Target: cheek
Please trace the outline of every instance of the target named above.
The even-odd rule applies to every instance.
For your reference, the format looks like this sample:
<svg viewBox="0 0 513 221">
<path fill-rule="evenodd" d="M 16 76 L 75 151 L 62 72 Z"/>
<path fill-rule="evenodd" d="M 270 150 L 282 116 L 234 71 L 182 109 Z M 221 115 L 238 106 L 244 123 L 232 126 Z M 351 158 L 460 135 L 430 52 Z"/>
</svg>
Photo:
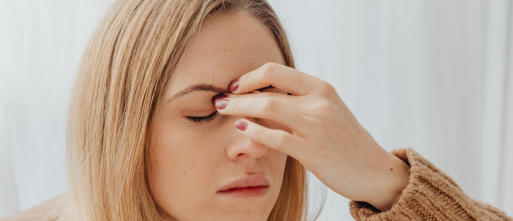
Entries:
<svg viewBox="0 0 513 221">
<path fill-rule="evenodd" d="M 220 148 L 213 147 L 209 139 L 194 139 L 194 134 L 189 134 L 187 137 L 183 132 L 166 130 L 158 130 L 161 132 L 155 134 L 153 142 L 149 145 L 147 162 L 149 180 L 149 184 L 157 204 L 170 214 L 175 215 L 188 212 L 194 212 L 186 210 L 197 209 L 210 206 L 208 201 L 213 197 L 215 192 L 210 184 L 216 177 L 216 165 L 220 164 L 219 159 L 220 151 L 215 152 Z"/>
<path fill-rule="evenodd" d="M 287 155 L 279 151 L 269 148 L 268 151 L 265 156 L 267 165 L 268 165 L 270 172 L 270 174 L 272 174 L 275 184 L 276 187 L 281 187 L 281 183 L 283 182 L 283 177 L 285 169 L 287 157 L 289 157 Z"/>
</svg>

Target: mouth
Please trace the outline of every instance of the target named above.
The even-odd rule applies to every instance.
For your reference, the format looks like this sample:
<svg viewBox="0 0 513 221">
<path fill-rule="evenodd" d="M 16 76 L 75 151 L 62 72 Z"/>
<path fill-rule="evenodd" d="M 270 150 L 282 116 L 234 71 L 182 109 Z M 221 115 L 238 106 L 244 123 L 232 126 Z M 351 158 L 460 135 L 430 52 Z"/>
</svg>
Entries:
<svg viewBox="0 0 513 221">
<path fill-rule="evenodd" d="M 217 194 L 225 197 L 238 198 L 256 197 L 260 197 L 266 195 L 270 188 L 268 179 L 260 175 L 250 176 L 241 178 L 231 182 L 219 190 Z"/>
</svg>

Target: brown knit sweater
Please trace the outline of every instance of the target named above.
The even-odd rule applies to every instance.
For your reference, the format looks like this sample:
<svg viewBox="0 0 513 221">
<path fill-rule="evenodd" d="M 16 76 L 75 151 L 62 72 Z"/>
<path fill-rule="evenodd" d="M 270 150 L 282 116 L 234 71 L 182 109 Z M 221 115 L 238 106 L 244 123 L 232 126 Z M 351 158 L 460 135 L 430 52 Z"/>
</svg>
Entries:
<svg viewBox="0 0 513 221">
<path fill-rule="evenodd" d="M 398 149 L 391 152 L 407 163 L 410 167 L 409 182 L 399 198 L 395 202 L 391 209 L 387 211 L 381 212 L 365 202 L 350 201 L 350 211 L 353 217 L 357 220 L 373 221 L 384 220 L 506 220 L 513 221 L 513 218 L 508 216 L 503 212 L 496 208 L 487 204 L 482 203 L 467 196 L 457 184 L 447 175 L 410 148 L 407 149 Z"/>
</svg>

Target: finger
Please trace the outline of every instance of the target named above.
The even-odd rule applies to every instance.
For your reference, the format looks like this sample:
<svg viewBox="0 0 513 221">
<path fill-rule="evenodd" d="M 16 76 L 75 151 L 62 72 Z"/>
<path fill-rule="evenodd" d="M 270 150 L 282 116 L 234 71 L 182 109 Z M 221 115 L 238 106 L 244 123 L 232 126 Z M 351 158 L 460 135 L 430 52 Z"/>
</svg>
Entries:
<svg viewBox="0 0 513 221">
<path fill-rule="evenodd" d="M 243 94 L 234 94 L 228 93 L 222 94 L 228 97 L 226 98 L 253 98 L 268 97 L 275 98 L 283 102 L 291 100 L 295 97 L 285 94 L 270 92 L 264 92 L 254 91 L 249 93 Z"/>
<path fill-rule="evenodd" d="M 298 102 L 301 102 L 300 97 L 292 96 L 285 94 L 270 92 L 264 92 L 255 91 L 245 94 L 234 94 L 228 93 L 222 94 L 228 96 L 226 97 L 230 99 L 241 98 L 255 98 L 266 97 L 273 98 L 277 99 L 285 105 L 286 105 L 294 109 L 296 109 L 300 106 Z"/>
<path fill-rule="evenodd" d="M 308 125 L 307 116 L 301 114 L 296 110 L 289 107 L 274 97 L 259 97 L 249 98 L 240 96 L 239 98 L 226 98 L 219 100 L 217 100 L 215 104 L 220 114 L 227 115 L 250 117 L 274 121 L 275 122 L 300 133 L 302 133 L 305 129 L 304 125 Z M 244 95 L 247 96 L 254 96 L 258 94 L 254 94 L 252 95 Z M 271 93 L 277 95 L 279 94 Z"/>
<path fill-rule="evenodd" d="M 248 93 L 243 94 L 239 94 L 225 93 L 217 95 L 212 98 L 212 102 L 215 106 L 216 101 L 219 99 L 228 98 L 232 99 L 237 98 L 251 98 L 266 97 L 275 98 L 279 100 L 285 104 L 286 105 L 292 106 L 294 108 L 299 105 L 295 103 L 300 102 L 299 97 L 290 96 L 284 92 L 283 94 L 282 91 L 276 92 L 261 92 L 256 90 Z M 280 89 L 275 89 L 278 90 Z"/>
<path fill-rule="evenodd" d="M 230 84 L 229 89 L 232 92 L 237 94 L 250 92 L 270 85 L 283 90 L 297 96 L 300 95 L 306 95 L 318 85 L 321 80 L 313 76 L 301 72 L 295 69 L 275 63 L 268 63 L 250 72 L 249 72 Z"/>
<path fill-rule="evenodd" d="M 235 125 L 236 129 L 244 135 L 256 142 L 277 150 L 294 157 L 295 153 L 292 152 L 293 149 L 290 147 L 296 147 L 298 146 L 296 142 L 298 138 L 291 134 L 282 130 L 278 130 L 270 129 L 252 122 L 245 119 L 241 119 L 237 121 L 236 120 Z"/>
</svg>

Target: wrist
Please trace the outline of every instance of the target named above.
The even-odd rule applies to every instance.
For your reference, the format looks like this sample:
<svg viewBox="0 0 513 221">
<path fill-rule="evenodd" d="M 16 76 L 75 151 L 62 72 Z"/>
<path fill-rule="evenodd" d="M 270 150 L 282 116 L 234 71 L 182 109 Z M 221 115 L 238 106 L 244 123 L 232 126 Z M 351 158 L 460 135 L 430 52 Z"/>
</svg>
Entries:
<svg viewBox="0 0 513 221">
<path fill-rule="evenodd" d="M 393 155 L 387 152 L 390 157 L 386 164 L 380 168 L 377 178 L 373 181 L 375 185 L 374 190 L 369 198 L 366 202 L 371 204 L 377 209 L 381 211 L 386 211 L 390 209 L 395 202 L 400 196 L 402 192 L 406 186 L 408 182 L 409 174 L 409 166 L 404 162 L 400 159 Z"/>
</svg>

